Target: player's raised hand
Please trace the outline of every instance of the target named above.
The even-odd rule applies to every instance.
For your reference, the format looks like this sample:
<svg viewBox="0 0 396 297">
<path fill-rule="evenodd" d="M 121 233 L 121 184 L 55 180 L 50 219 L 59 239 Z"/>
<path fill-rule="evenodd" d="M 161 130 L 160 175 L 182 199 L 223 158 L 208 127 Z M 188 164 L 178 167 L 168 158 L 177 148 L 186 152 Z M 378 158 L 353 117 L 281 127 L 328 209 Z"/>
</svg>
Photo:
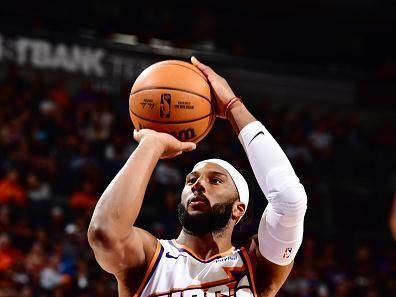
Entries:
<svg viewBox="0 0 396 297">
<path fill-rule="evenodd" d="M 193 56 L 191 59 L 192 64 L 199 68 L 207 78 L 211 86 L 216 102 L 216 113 L 218 117 L 222 118 L 226 118 L 225 111 L 227 105 L 235 96 L 233 91 L 225 79 L 219 75 L 212 69 L 208 66 L 202 63 L 197 59 Z"/>
<path fill-rule="evenodd" d="M 135 129 L 133 133 L 134 139 L 139 143 L 145 139 L 153 139 L 154 145 L 158 146 L 162 151 L 161 159 L 167 159 L 176 157 L 184 152 L 188 152 L 193 150 L 196 148 L 196 144 L 192 142 L 183 142 L 179 140 L 173 136 L 167 133 L 163 133 L 159 132 L 149 129 L 143 129 L 137 130 Z"/>
</svg>

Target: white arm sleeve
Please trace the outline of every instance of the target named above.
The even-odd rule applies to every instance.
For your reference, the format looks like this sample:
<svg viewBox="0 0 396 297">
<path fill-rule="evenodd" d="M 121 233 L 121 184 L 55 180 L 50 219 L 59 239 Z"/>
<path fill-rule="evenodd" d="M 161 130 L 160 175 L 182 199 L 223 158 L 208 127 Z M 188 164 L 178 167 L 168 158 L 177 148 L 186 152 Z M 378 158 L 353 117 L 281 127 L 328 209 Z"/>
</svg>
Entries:
<svg viewBox="0 0 396 297">
<path fill-rule="evenodd" d="M 259 225 L 258 236 L 260 253 L 267 259 L 272 262 L 279 265 L 287 265 L 292 262 L 302 242 L 304 217 L 307 206 L 307 197 L 304 188 L 295 173 L 287 157 L 273 137 L 260 122 L 256 121 L 245 126 L 240 132 L 238 137 L 245 150 L 254 173 L 259 185 L 269 202 L 263 214 Z"/>
</svg>

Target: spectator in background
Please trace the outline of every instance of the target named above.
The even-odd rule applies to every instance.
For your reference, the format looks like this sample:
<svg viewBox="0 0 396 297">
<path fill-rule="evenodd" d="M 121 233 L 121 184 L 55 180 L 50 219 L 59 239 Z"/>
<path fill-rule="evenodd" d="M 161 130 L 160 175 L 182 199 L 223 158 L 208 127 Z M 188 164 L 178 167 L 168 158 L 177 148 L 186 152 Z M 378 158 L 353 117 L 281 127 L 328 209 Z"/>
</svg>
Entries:
<svg viewBox="0 0 396 297">
<path fill-rule="evenodd" d="M 62 79 L 58 79 L 57 81 L 52 88 L 49 89 L 48 94 L 48 98 L 58 105 L 62 110 L 66 111 L 69 109 L 70 105 L 70 95 L 68 91 L 66 90 L 65 85 L 65 81 Z"/>
<path fill-rule="evenodd" d="M 108 139 L 110 135 L 112 126 L 114 122 L 114 114 L 111 109 L 109 101 L 107 98 L 102 98 L 97 107 L 93 110 L 92 117 L 91 125 L 88 126 L 87 133 L 87 138 L 93 141 L 104 141 Z"/>
<path fill-rule="evenodd" d="M 27 270 L 32 277 L 32 278 L 37 280 L 39 278 L 38 277 L 37 273 L 42 270 L 45 266 L 46 258 L 46 251 L 44 246 L 42 242 L 36 240 L 36 241 L 33 242 L 29 252 L 27 254 L 25 260 L 25 266 Z"/>
<path fill-rule="evenodd" d="M 337 281 L 336 283 L 335 292 L 333 296 L 336 297 L 350 297 L 354 296 L 353 293 L 353 289 L 354 285 L 352 281 L 347 277 L 343 276 L 341 276 Z"/>
<path fill-rule="evenodd" d="M 71 196 L 69 200 L 70 202 L 69 206 L 73 209 L 87 210 L 92 208 L 96 203 L 99 197 L 95 194 L 94 189 L 92 182 L 88 181 L 84 181 L 79 190 L 75 191 Z"/>
<path fill-rule="evenodd" d="M 46 226 L 45 225 L 45 229 L 43 228 L 38 229 L 38 230 L 43 233 L 40 233 L 41 236 L 37 236 L 44 242 L 42 243 L 46 243 L 51 244 L 47 241 L 55 241 L 55 242 L 62 239 L 64 230 L 66 223 L 65 212 L 63 208 L 59 206 L 56 206 L 51 209 L 50 215 L 50 219 Z M 52 236 L 50 239 L 48 235 Z"/>
<path fill-rule="evenodd" d="M 20 292 L 20 297 L 34 297 L 34 293 L 32 288 L 28 286 L 23 286 L 23 287 Z"/>
<path fill-rule="evenodd" d="M 14 247 L 8 234 L 4 233 L 0 233 L 0 272 L 3 272 L 11 268 L 18 260 L 18 259 L 22 257 L 22 252 Z"/>
<path fill-rule="evenodd" d="M 62 272 L 60 268 L 61 264 L 61 260 L 59 255 L 52 255 L 46 262 L 44 267 L 41 271 L 40 276 L 40 286 L 48 295 L 57 288 L 70 283 L 71 279 L 70 275 Z"/>
<path fill-rule="evenodd" d="M 90 280 L 88 271 L 88 267 L 86 262 L 82 260 L 79 260 L 77 263 L 76 280 L 79 291 L 83 291 L 82 292 L 88 288 L 90 284 Z"/>
<path fill-rule="evenodd" d="M 11 227 L 12 240 L 15 247 L 19 249 L 25 253 L 29 250 L 29 247 L 34 237 L 34 231 L 32 230 L 32 226 L 31 222 L 30 217 L 27 211 L 28 208 L 24 208 L 17 211 L 13 214 L 14 218 L 14 222 Z"/>
<path fill-rule="evenodd" d="M 308 146 L 306 142 L 305 136 L 303 132 L 300 128 L 295 128 L 295 129 L 291 131 L 285 150 L 286 155 L 294 162 L 298 164 L 304 163 L 303 164 L 311 162 L 312 158 L 311 152 L 309 151 Z"/>
<path fill-rule="evenodd" d="M 26 198 L 26 192 L 20 182 L 20 178 L 19 173 L 16 169 L 13 168 L 8 171 L 4 177 L 0 181 L 0 204 L 4 204 L 13 203 L 19 206 L 25 206 L 27 201 Z"/>
<path fill-rule="evenodd" d="M 94 90 L 92 86 L 92 82 L 89 80 L 85 80 L 82 85 L 82 88 L 77 93 L 75 97 L 74 98 L 75 102 L 79 108 L 81 108 L 84 110 L 94 109 L 96 104 L 99 99 L 99 97 L 96 91 Z"/>
<path fill-rule="evenodd" d="M 104 151 L 104 155 L 106 167 L 106 174 L 108 179 L 113 177 L 123 165 L 128 156 L 134 151 L 137 146 L 135 143 L 128 142 L 125 137 L 116 132 L 110 139 L 105 146 Z"/>
<path fill-rule="evenodd" d="M 21 115 L 17 116 L 7 114 L 6 109 L 1 109 L 0 114 L 1 115 L 0 120 L 1 125 L 0 129 L 0 140 L 3 144 L 7 148 L 17 144 L 23 139 L 25 135 L 23 131 L 24 123 L 26 119 L 25 115 Z M 3 121 L 11 116 L 13 118 L 8 121 Z"/>
<path fill-rule="evenodd" d="M 179 186 L 182 182 L 182 176 L 180 171 L 175 165 L 173 162 L 167 159 L 164 159 L 159 161 L 157 167 L 155 168 L 154 177 L 155 181 L 160 185 L 164 187 L 168 187 L 175 188 Z"/>
<path fill-rule="evenodd" d="M 29 205 L 31 212 L 30 216 L 32 221 L 35 226 L 43 226 L 48 221 L 48 217 L 50 208 L 51 200 L 51 189 L 49 183 L 42 181 L 40 177 L 36 173 L 30 172 L 27 178 L 27 194 Z"/>
<path fill-rule="evenodd" d="M 331 154 L 332 144 L 332 136 L 330 132 L 327 128 L 325 123 L 324 122 L 319 120 L 316 124 L 314 130 L 310 133 L 308 137 L 314 152 L 315 152 L 321 156 L 328 156 Z"/>
</svg>

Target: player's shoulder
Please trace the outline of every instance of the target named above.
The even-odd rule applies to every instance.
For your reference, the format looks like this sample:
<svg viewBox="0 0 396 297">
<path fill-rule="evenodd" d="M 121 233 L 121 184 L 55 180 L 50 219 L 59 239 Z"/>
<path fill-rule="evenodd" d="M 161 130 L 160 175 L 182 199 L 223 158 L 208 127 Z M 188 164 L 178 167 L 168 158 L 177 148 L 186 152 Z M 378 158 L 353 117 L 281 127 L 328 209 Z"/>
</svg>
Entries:
<svg viewBox="0 0 396 297">
<path fill-rule="evenodd" d="M 146 241 L 144 242 L 155 246 L 156 246 L 159 239 L 149 232 L 141 228 L 137 227 L 133 227 L 135 232 L 137 233 L 141 240 Z"/>
<path fill-rule="evenodd" d="M 134 237 L 130 239 L 130 241 L 128 245 L 130 246 L 129 250 L 133 250 L 136 245 L 140 245 L 143 250 L 145 257 L 145 265 L 149 264 L 151 260 L 161 245 L 159 241 L 159 239 L 149 232 L 141 228 L 137 227 L 133 227 L 135 233 Z M 140 244 L 137 243 L 140 242 Z"/>
</svg>

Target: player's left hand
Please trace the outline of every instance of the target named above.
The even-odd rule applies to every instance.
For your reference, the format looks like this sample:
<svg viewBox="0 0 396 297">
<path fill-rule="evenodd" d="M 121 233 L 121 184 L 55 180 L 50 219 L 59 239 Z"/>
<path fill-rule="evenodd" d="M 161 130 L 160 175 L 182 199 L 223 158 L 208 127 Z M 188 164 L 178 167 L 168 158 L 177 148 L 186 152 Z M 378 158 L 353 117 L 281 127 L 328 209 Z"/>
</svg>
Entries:
<svg viewBox="0 0 396 297">
<path fill-rule="evenodd" d="M 173 136 L 167 133 L 158 132 L 150 129 L 144 129 L 136 130 L 136 128 L 133 132 L 133 136 L 136 141 L 140 143 L 145 139 L 151 139 L 155 146 L 161 149 L 161 159 L 167 159 L 176 157 L 184 152 L 188 152 L 193 150 L 196 148 L 196 144 L 192 142 L 183 142 L 179 140 Z"/>
<path fill-rule="evenodd" d="M 229 101 L 233 98 L 235 98 L 235 95 L 233 91 L 226 80 L 215 72 L 215 71 L 208 66 L 204 64 L 199 61 L 193 56 L 191 59 L 192 64 L 199 68 L 202 72 L 207 78 L 209 82 L 216 100 L 216 115 L 221 118 L 226 118 L 225 113 L 225 109 Z"/>
</svg>

